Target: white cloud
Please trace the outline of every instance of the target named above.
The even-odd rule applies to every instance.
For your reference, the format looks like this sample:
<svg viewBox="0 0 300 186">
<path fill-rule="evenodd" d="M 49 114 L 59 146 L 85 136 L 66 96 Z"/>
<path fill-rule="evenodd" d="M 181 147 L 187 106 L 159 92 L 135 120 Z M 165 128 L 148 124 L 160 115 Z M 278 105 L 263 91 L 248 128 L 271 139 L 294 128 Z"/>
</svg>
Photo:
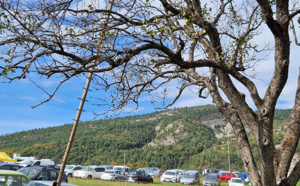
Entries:
<svg viewBox="0 0 300 186">
<path fill-rule="evenodd" d="M 19 98 L 23 100 L 35 101 L 38 99 L 36 97 L 22 96 Z"/>
</svg>

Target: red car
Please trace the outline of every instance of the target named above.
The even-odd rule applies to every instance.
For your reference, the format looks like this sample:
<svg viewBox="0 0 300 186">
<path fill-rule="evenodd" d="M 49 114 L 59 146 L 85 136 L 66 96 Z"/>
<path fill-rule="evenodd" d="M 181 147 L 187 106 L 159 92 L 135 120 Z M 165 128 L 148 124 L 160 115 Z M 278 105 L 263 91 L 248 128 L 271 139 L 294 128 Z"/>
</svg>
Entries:
<svg viewBox="0 0 300 186">
<path fill-rule="evenodd" d="M 232 173 L 228 171 L 222 171 L 218 173 L 218 174 L 220 181 L 227 182 L 233 177 L 234 177 L 236 176 Z"/>
</svg>

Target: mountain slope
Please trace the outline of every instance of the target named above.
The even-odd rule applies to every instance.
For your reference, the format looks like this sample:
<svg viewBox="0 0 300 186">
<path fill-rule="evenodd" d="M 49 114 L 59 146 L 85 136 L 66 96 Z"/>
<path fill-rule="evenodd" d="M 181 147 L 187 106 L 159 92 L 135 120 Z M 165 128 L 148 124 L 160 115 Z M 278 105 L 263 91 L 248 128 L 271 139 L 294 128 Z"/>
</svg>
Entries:
<svg viewBox="0 0 300 186">
<path fill-rule="evenodd" d="M 79 164 L 84 165 L 99 164 L 123 164 L 125 153 L 126 159 L 126 164 L 134 168 L 149 166 L 161 167 L 162 169 L 177 168 L 188 168 L 201 169 L 208 166 L 226 169 L 229 164 L 223 159 L 227 159 L 227 145 L 225 135 L 232 133 L 230 125 L 214 106 L 210 105 L 205 106 L 185 108 L 161 111 L 143 115 L 126 117 L 107 120 L 87 121 L 79 124 L 71 152 L 68 160 L 68 164 Z M 56 163 L 60 163 L 68 141 L 72 128 L 72 124 L 68 124 L 60 126 L 41 129 L 36 129 L 3 136 L 0 136 L 1 143 L 0 149 L 11 155 L 13 152 L 17 152 L 24 156 L 34 156 L 38 158 L 49 158 L 54 159 Z M 234 143 L 234 139 L 231 135 L 230 156 L 233 169 L 242 169 L 242 163 L 236 152 Z M 275 120 L 275 124 L 277 128 L 281 128 L 289 114 L 291 110 L 280 110 L 276 113 Z M 280 130 L 274 130 L 277 138 L 280 140 Z"/>
</svg>

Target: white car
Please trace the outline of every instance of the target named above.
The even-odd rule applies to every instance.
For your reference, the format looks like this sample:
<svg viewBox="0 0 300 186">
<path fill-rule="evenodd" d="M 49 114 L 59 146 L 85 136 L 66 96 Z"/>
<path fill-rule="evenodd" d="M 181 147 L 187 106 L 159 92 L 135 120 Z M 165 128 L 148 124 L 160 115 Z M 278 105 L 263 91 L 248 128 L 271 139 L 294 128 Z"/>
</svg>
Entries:
<svg viewBox="0 0 300 186">
<path fill-rule="evenodd" d="M 101 174 L 105 171 L 105 168 L 100 166 L 86 166 L 88 167 L 84 167 L 80 170 L 73 171 L 73 177 L 78 178 L 96 179 L 100 179 Z"/>
<path fill-rule="evenodd" d="M 167 170 L 161 175 L 160 180 L 162 182 L 178 182 L 180 181 L 181 173 L 180 175 L 179 171 L 175 170 Z"/>
<path fill-rule="evenodd" d="M 82 166 L 72 165 L 66 165 L 65 170 L 64 170 L 66 175 L 68 176 L 66 177 L 73 177 L 73 171 L 81 170 L 83 167 Z"/>
<path fill-rule="evenodd" d="M 237 177 L 234 177 L 230 179 L 228 183 L 229 183 L 229 186 L 244 186 L 243 180 L 242 179 Z"/>
</svg>

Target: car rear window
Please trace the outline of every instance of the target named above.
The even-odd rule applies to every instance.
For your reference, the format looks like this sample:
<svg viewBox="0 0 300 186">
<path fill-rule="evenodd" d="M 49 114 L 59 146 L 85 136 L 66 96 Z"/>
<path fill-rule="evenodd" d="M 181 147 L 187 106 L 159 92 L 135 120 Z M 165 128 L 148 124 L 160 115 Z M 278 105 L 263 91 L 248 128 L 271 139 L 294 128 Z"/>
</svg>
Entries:
<svg viewBox="0 0 300 186">
<path fill-rule="evenodd" d="M 240 179 L 232 179 L 232 183 L 242 183 L 244 182 Z"/>
<path fill-rule="evenodd" d="M 167 175 L 175 175 L 175 172 L 168 171 L 163 174 Z"/>
<path fill-rule="evenodd" d="M 210 174 L 206 176 L 205 179 L 206 180 L 217 180 L 217 176 L 216 175 L 212 175 Z"/>
<path fill-rule="evenodd" d="M 195 174 L 189 173 L 184 173 L 183 176 L 185 178 L 195 178 Z"/>
</svg>

